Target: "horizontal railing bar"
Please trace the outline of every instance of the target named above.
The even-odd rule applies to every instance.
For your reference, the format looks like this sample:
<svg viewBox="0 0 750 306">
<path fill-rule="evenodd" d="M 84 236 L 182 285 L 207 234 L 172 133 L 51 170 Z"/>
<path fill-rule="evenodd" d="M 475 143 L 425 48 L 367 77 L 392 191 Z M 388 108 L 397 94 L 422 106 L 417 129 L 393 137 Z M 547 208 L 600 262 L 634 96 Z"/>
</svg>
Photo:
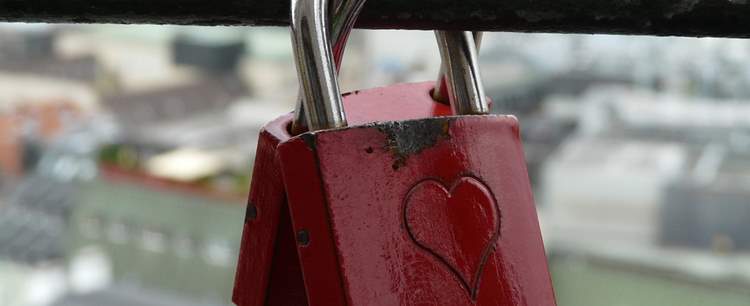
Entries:
<svg viewBox="0 0 750 306">
<path fill-rule="evenodd" d="M 358 28 L 438 29 L 529 32 L 596 33 L 691 36 L 750 37 L 750 1 L 746 0 L 370 0 L 361 16 Z M 24 22 L 79 23 L 172 24 L 189 25 L 227 25 L 278 26 L 289 25 L 289 1 L 283 0 L 30 0 L 0 0 L 0 21 Z"/>
</svg>

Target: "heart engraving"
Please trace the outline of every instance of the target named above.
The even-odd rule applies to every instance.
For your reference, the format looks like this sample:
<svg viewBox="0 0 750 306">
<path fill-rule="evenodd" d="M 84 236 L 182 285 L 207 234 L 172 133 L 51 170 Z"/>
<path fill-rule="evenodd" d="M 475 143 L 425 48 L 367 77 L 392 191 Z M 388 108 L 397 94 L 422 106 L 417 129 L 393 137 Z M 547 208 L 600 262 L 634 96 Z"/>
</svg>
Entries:
<svg viewBox="0 0 750 306">
<path fill-rule="evenodd" d="M 432 179 L 422 180 L 410 189 L 406 196 L 404 204 L 404 223 L 409 235 L 415 244 L 430 253 L 456 275 L 473 300 L 477 298 L 479 285 L 484 266 L 490 254 L 494 251 L 500 230 L 500 218 L 499 209 L 490 190 L 484 183 L 473 177 L 461 177 L 448 189 L 442 182 Z"/>
</svg>

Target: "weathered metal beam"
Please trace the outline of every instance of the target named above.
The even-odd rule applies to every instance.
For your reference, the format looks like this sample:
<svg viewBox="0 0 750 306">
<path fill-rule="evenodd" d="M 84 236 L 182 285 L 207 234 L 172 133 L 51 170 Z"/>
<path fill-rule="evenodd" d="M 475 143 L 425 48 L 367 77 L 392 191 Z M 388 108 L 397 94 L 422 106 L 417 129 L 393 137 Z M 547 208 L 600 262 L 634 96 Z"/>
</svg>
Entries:
<svg viewBox="0 0 750 306">
<path fill-rule="evenodd" d="M 533 32 L 604 33 L 661 35 L 736 37 L 750 37 L 750 2 L 746 0 L 371 0 L 365 7 L 358 27 L 367 28 L 438 29 Z M 283 0 L 38 0 L 0 0 L 0 20 L 30 22 L 184 24 L 203 25 L 288 25 L 289 1 Z"/>
</svg>

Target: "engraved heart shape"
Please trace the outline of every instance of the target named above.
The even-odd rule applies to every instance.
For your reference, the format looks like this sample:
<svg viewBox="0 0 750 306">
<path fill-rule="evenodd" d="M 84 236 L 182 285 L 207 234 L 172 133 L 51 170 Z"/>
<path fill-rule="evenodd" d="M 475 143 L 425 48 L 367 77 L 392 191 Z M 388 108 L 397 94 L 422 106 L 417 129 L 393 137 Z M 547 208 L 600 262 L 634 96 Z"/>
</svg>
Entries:
<svg viewBox="0 0 750 306">
<path fill-rule="evenodd" d="M 411 239 L 421 248 L 429 252 L 455 274 L 474 301 L 478 293 L 478 287 L 484 266 L 490 253 L 494 251 L 500 228 L 499 209 L 489 188 L 479 180 L 471 177 L 462 177 L 448 189 L 439 181 L 432 179 L 423 180 L 410 189 L 405 199 L 404 210 L 404 222 Z"/>
</svg>

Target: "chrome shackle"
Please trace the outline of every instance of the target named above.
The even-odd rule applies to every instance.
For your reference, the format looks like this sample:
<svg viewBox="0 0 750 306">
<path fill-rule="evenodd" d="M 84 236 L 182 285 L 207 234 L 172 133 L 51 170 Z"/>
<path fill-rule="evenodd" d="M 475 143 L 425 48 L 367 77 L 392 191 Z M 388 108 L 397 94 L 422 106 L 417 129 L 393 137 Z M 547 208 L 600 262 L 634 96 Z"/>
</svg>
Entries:
<svg viewBox="0 0 750 306">
<path fill-rule="evenodd" d="M 295 121 L 292 132 L 301 132 L 304 118 L 308 129 L 312 131 L 326 129 L 345 127 L 347 124 L 336 72 L 341 59 L 347 38 L 365 1 L 366 0 L 339 0 L 336 7 L 332 30 L 329 21 L 329 0 L 291 0 L 291 23 L 292 39 L 295 61 L 299 77 L 301 94 L 295 114 Z M 445 71 L 448 95 L 454 114 L 458 115 L 473 114 L 487 114 L 488 105 L 479 73 L 476 46 L 472 33 L 460 31 L 437 31 L 436 35 Z M 331 35 L 337 40 L 334 48 L 331 44 Z"/>
<path fill-rule="evenodd" d="M 347 43 L 349 35 L 366 0 L 333 0 L 331 8 L 328 3 L 323 3 L 319 6 L 324 8 L 329 7 L 327 12 L 321 12 L 325 14 L 333 10 L 333 18 L 330 35 L 334 38 L 335 43 L 333 47 L 333 56 L 336 67 L 336 72 L 340 69 L 343 56 Z M 300 86 L 300 91 L 297 102 L 292 124 L 292 133 L 297 134 L 303 132 L 307 129 L 306 114 L 304 105 L 305 97 L 302 91 L 304 86 Z M 292 11 L 292 20 L 294 20 L 295 12 L 298 6 L 303 5 L 297 0 L 293 0 L 291 5 Z M 299 11 L 298 17 L 303 18 L 312 18 L 309 16 L 305 17 L 305 13 L 309 14 L 313 12 L 305 12 Z M 297 39 L 294 35 L 295 29 L 293 26 L 293 41 Z M 298 57 L 295 52 L 295 59 L 299 65 Z M 324 15 L 314 18 L 329 18 Z M 309 48 L 312 46 L 303 46 L 303 48 Z M 326 21 L 321 24 L 327 26 Z M 297 48 L 295 42 L 295 49 Z"/>
</svg>

